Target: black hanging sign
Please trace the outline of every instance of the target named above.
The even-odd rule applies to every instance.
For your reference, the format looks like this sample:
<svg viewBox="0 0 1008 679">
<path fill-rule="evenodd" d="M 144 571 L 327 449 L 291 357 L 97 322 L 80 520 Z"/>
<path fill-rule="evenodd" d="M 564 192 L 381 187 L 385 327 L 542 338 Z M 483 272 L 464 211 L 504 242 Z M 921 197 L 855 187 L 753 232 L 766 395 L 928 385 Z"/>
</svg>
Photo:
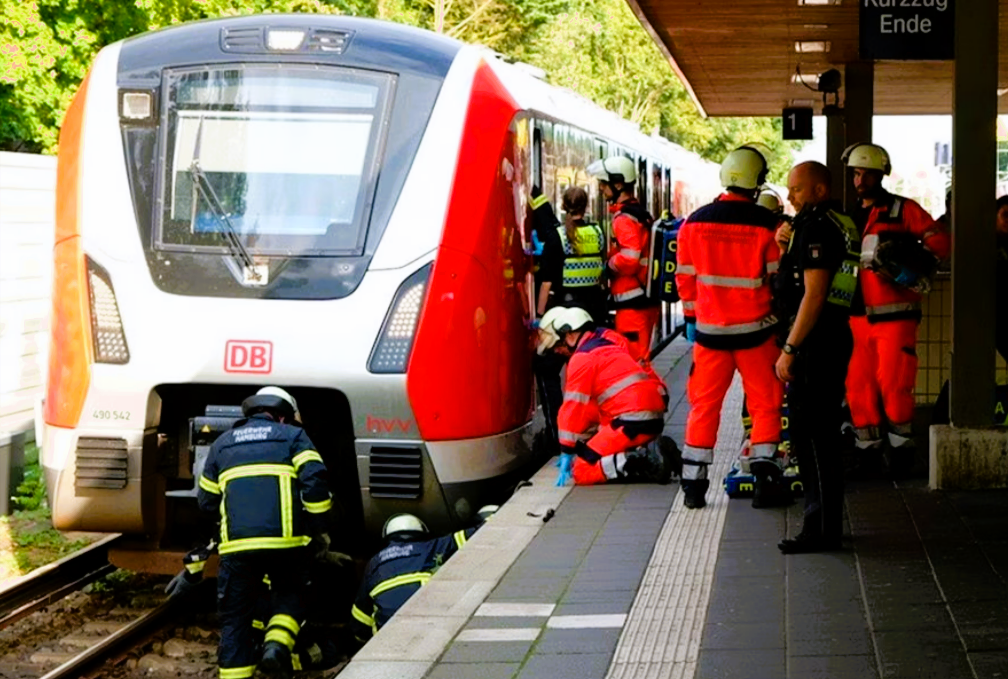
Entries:
<svg viewBox="0 0 1008 679">
<path fill-rule="evenodd" d="M 954 0 L 859 0 L 860 37 L 859 58 L 869 60 L 952 60 L 954 56 Z"/>
</svg>

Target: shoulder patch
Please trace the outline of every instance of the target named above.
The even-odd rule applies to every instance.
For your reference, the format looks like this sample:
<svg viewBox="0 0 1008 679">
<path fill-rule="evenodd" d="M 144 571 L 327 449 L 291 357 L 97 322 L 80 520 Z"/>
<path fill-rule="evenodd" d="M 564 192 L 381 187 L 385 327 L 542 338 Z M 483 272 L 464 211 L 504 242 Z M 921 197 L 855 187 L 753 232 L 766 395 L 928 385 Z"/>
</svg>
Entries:
<svg viewBox="0 0 1008 679">
<path fill-rule="evenodd" d="M 821 244 L 817 243 L 810 243 L 808 247 L 808 255 L 810 260 L 815 261 L 819 260 L 822 255 L 822 248 Z"/>
</svg>

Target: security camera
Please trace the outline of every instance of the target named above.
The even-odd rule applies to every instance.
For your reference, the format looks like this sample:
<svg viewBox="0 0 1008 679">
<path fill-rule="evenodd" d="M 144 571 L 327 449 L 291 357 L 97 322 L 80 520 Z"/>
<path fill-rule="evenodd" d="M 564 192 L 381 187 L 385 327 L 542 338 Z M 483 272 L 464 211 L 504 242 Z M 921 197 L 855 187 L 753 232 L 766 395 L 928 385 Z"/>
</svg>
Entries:
<svg viewBox="0 0 1008 679">
<path fill-rule="evenodd" d="M 837 94 L 841 85 L 841 74 L 839 70 L 835 69 L 831 69 L 819 75 L 817 86 L 818 92 Z"/>
</svg>

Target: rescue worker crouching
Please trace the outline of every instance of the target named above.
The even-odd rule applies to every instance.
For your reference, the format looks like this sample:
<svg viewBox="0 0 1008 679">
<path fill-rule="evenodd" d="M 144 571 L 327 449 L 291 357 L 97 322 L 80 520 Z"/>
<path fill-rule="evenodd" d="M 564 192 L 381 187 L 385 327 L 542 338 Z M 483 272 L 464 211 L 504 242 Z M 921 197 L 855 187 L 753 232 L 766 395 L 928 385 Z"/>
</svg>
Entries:
<svg viewBox="0 0 1008 679">
<path fill-rule="evenodd" d="M 798 459 L 805 504 L 802 531 L 794 538 L 782 541 L 778 546 L 784 554 L 840 549 L 842 534 L 843 486 L 841 412 L 846 374 L 853 343 L 849 326 L 849 310 L 856 286 L 860 238 L 854 222 L 840 211 L 839 204 L 830 200 L 831 174 L 825 165 L 809 161 L 793 168 L 788 177 L 789 198 L 797 210 L 792 233 L 782 255 L 780 271 L 775 280 L 778 307 L 787 322 L 783 347 L 775 367 L 778 377 L 789 385 L 787 395 L 791 454 Z"/>
<path fill-rule="evenodd" d="M 201 510 L 221 519 L 219 543 L 218 602 L 221 636 L 217 655 L 221 679 L 241 679 L 254 676 L 256 665 L 253 623 L 255 604 L 264 576 L 269 577 L 272 603 L 271 616 L 267 622 L 259 671 L 267 675 L 288 676 L 292 668 L 291 654 L 304 618 L 303 586 L 312 553 L 324 554 L 329 543 L 325 530 L 325 516 L 332 506 L 325 464 L 300 425 L 296 402 L 286 391 L 276 387 L 265 387 L 242 403 L 244 417 L 212 444 L 199 484 L 198 502 Z"/>
<path fill-rule="evenodd" d="M 570 187 L 563 193 L 564 224 L 559 224 L 548 202 L 542 198 L 535 212 L 540 224 L 553 224 L 552 229 L 539 228 L 545 235 L 538 273 L 540 286 L 537 295 L 537 318 L 542 316 L 549 308 L 557 306 L 575 306 L 586 309 L 597 324 L 602 325 L 606 318 L 606 293 L 602 285 L 602 277 L 605 267 L 605 237 L 601 227 L 584 221 L 588 205 L 588 194 L 580 187 Z M 550 458 L 560 450 L 557 434 L 557 415 L 562 402 L 561 372 L 564 362 L 563 358 L 550 353 L 533 359 L 542 398 L 543 412 L 551 445 L 549 452 Z"/>
<path fill-rule="evenodd" d="M 615 310 L 615 330 L 627 338 L 631 356 L 645 364 L 649 364 L 652 337 L 660 312 L 659 301 L 648 298 L 646 290 L 650 275 L 649 258 L 653 218 L 634 196 L 634 187 L 637 177 L 635 165 L 631 159 L 621 156 L 613 156 L 594 162 L 585 169 L 587 173 L 598 180 L 600 189 L 611 204 L 609 210 L 613 215 L 613 230 L 615 237 L 610 249 L 607 265 L 611 277 L 610 292 Z"/>
<path fill-rule="evenodd" d="M 681 472 L 681 457 L 674 442 L 662 434 L 667 403 L 665 386 L 655 374 L 637 362 L 631 354 L 626 338 L 614 331 L 597 327 L 588 313 L 580 308 L 555 307 L 545 314 L 540 324 L 537 352 L 541 355 L 548 351 L 568 359 L 564 399 L 558 419 L 561 452 L 559 485 L 563 485 L 572 473 L 576 484 L 587 485 L 619 480 L 637 480 L 669 483 L 672 474 Z"/>
<path fill-rule="evenodd" d="M 450 535 L 431 539 L 425 524 L 416 516 L 409 514 L 397 514 L 388 519 L 383 528 L 383 537 L 388 543 L 368 564 L 354 604 L 351 610 L 354 637 L 362 644 L 366 643 L 434 574 L 441 565 L 461 548 L 497 509 L 497 505 L 486 505 L 478 511 L 479 522 L 475 527 L 459 530 Z"/>
<path fill-rule="evenodd" d="M 692 366 L 687 387 L 691 408 L 687 420 L 682 488 L 686 508 L 703 508 L 709 484 L 708 467 L 713 461 L 723 399 L 730 386 L 736 369 L 741 373 L 746 401 L 753 423 L 750 454 L 750 469 L 756 478 L 755 508 L 790 503 L 790 495 L 782 487 L 783 461 L 778 455 L 781 428 L 780 411 L 784 390 L 773 369 L 778 353 L 775 336 L 777 320 L 773 313 L 770 277 L 778 271 L 780 252 L 774 238 L 779 218 L 755 203 L 757 190 L 765 181 L 768 168 L 764 155 L 752 147 L 744 146 L 730 152 L 723 161 L 720 176 L 725 192 L 709 205 L 697 209 L 679 229 L 676 280 L 687 322 L 687 338 L 694 342 Z"/>
<path fill-rule="evenodd" d="M 914 392 L 918 361 L 916 351 L 917 331 L 921 316 L 921 292 L 927 289 L 927 268 L 948 257 L 951 245 L 948 229 L 934 219 L 913 200 L 891 194 L 882 187 L 882 178 L 891 172 L 890 158 L 885 149 L 874 144 L 858 143 L 845 150 L 842 159 L 854 174 L 854 184 L 861 203 L 853 215 L 861 234 L 859 283 L 851 306 L 851 324 L 854 346 L 847 377 L 847 397 L 859 449 L 883 449 L 883 434 L 888 434 L 890 470 L 899 474 L 909 469 L 913 458 L 912 422 L 915 408 Z"/>
</svg>

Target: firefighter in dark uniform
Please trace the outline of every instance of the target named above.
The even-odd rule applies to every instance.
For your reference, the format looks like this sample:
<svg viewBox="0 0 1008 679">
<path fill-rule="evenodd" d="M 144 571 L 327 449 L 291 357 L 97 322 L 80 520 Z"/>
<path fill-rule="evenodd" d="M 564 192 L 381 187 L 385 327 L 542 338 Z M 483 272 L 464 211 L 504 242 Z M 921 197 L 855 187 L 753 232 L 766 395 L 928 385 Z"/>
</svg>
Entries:
<svg viewBox="0 0 1008 679">
<path fill-rule="evenodd" d="M 389 542 L 368 564 L 356 599 L 351 611 L 355 638 L 362 644 L 367 642 L 433 575 L 440 566 L 466 543 L 469 539 L 499 507 L 489 504 L 478 511 L 480 522 L 477 526 L 456 531 L 450 535 L 431 539 L 426 526 L 419 518 L 410 514 L 397 514 L 388 520 L 383 529 L 383 537 Z"/>
<path fill-rule="evenodd" d="M 255 603 L 265 575 L 269 577 L 272 603 L 271 615 L 266 624 L 260 671 L 267 675 L 288 676 L 292 668 L 291 656 L 305 613 L 302 591 L 311 554 L 328 550 L 325 516 L 332 506 L 325 463 L 299 425 L 296 402 L 285 390 L 268 386 L 242 403 L 244 418 L 214 442 L 199 481 L 199 509 L 220 517 L 218 585 L 218 614 L 221 626 L 218 660 L 220 679 L 242 679 L 253 676 L 256 669 L 254 634 Z"/>
<path fill-rule="evenodd" d="M 825 165 L 809 161 L 793 168 L 788 178 L 789 200 L 798 212 L 793 222 L 792 232 L 783 251 L 775 290 L 781 316 L 791 322 L 776 367 L 778 378 L 787 383 L 791 452 L 798 460 L 805 501 L 803 529 L 796 537 L 783 540 L 778 546 L 784 554 L 840 549 L 842 534 L 843 481 L 842 476 L 841 404 L 844 398 L 846 373 L 854 342 L 849 326 L 849 311 L 856 284 L 860 240 L 856 225 L 830 199 L 831 177 Z"/>
</svg>

